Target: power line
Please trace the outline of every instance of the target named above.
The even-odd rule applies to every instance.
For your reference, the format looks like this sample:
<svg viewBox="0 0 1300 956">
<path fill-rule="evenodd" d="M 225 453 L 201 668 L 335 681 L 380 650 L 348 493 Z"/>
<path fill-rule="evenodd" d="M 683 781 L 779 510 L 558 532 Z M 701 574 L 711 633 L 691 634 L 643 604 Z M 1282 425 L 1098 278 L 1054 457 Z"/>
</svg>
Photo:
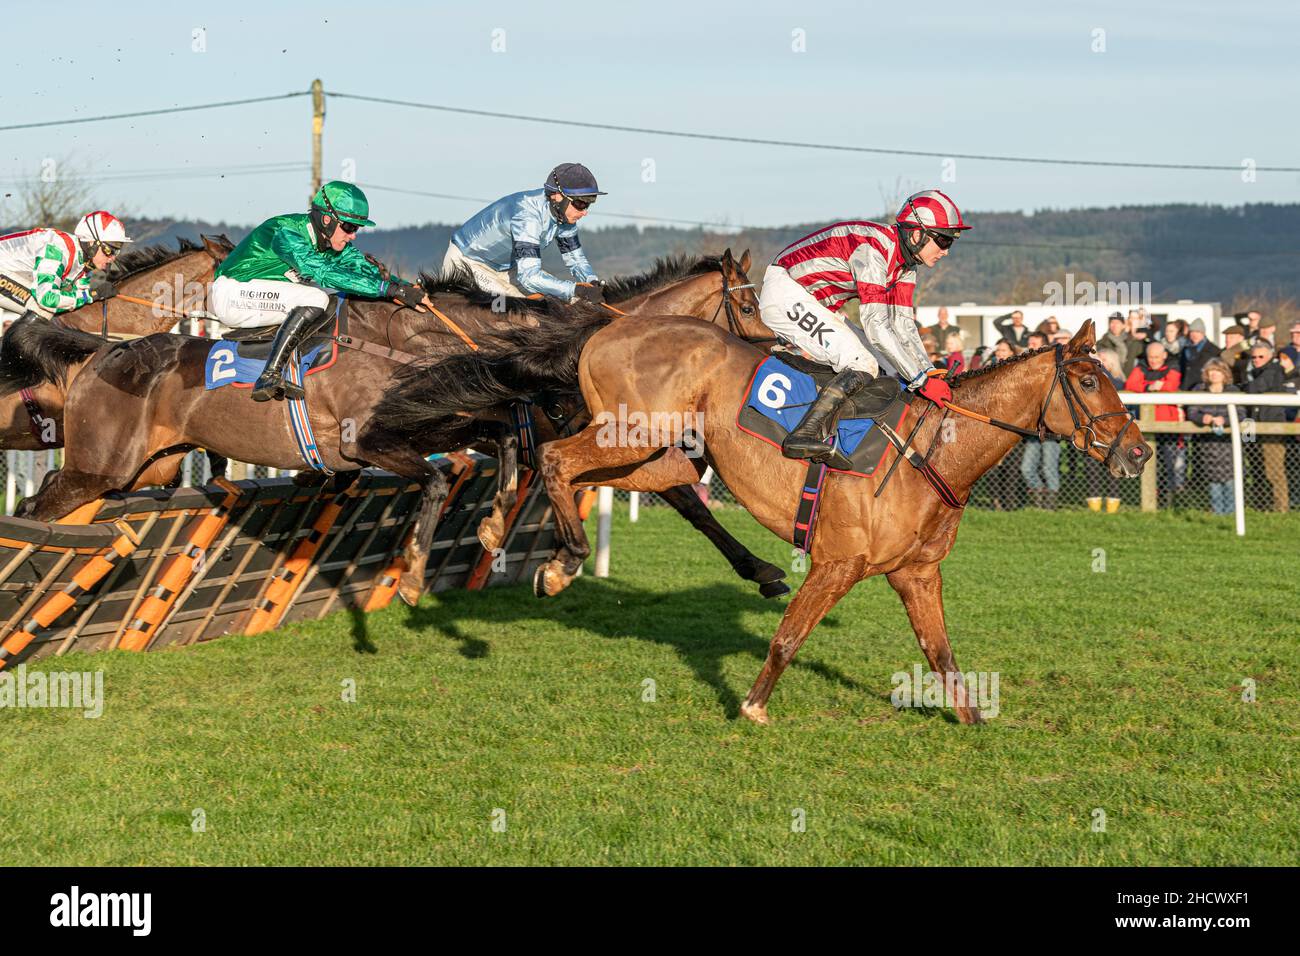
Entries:
<svg viewBox="0 0 1300 956">
<path fill-rule="evenodd" d="M 142 181 L 167 181 L 208 178 L 230 178 L 244 176 L 308 171 L 311 164 L 298 161 L 254 164 L 224 167 L 172 167 L 156 169 L 127 170 L 98 174 L 76 174 L 74 178 L 89 187 L 102 183 Z M 0 181 L 0 188 L 21 191 L 37 185 L 35 180 Z"/>
<path fill-rule="evenodd" d="M 0 126 L 0 132 L 57 126 L 89 123 L 120 119 L 188 112 L 268 102 L 309 95 L 311 91 L 300 91 L 276 95 L 185 106 L 77 118 Z"/>
<path fill-rule="evenodd" d="M 827 151 L 1045 165 L 1176 170 L 1225 171 L 1242 172 L 1242 165 L 1189 164 L 1069 159 L 947 152 L 844 145 L 735 136 L 550 118 L 503 112 L 450 106 L 331 91 L 331 97 L 445 112 L 553 125 L 752 145 L 764 145 Z M 1254 166 L 1256 172 L 1300 172 L 1300 167 L 1282 166 Z"/>
<path fill-rule="evenodd" d="M 388 105 L 534 123 L 709 141 L 808 149 L 820 151 L 996 162 L 1037 165 L 1198 171 L 1241 172 L 1242 165 L 1140 162 L 1136 161 L 1072 159 L 969 153 L 848 145 L 748 137 L 553 118 L 419 102 L 332 91 L 329 96 Z M 89 123 L 205 110 L 270 102 L 311 95 L 310 89 L 268 96 L 103 115 L 0 126 L 0 132 Z M 1257 166 L 1253 167 L 1254 172 L 1300 172 L 1300 166 Z"/>
</svg>

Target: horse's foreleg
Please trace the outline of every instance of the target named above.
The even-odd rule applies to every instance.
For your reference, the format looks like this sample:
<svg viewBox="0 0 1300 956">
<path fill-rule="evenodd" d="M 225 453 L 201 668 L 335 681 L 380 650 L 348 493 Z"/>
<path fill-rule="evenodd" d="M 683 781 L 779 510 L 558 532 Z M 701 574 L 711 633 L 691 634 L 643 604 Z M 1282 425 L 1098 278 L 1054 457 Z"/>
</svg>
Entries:
<svg viewBox="0 0 1300 956">
<path fill-rule="evenodd" d="M 405 566 L 399 583 L 398 592 L 403 601 L 412 606 L 417 603 L 424 590 L 426 566 L 440 511 L 449 491 L 448 483 L 440 470 L 402 440 L 379 433 L 364 433 L 358 443 L 360 455 L 363 459 L 406 478 L 421 481 L 422 488 L 417 515 L 406 540 L 403 555 Z"/>
<path fill-rule="evenodd" d="M 760 593 L 765 597 L 775 597 L 788 593 L 790 589 L 782 580 L 786 574 L 783 570 L 757 557 L 722 527 L 691 485 L 680 485 L 659 493 L 675 510 L 707 538 L 729 562 L 737 574 L 744 579 L 760 584 Z"/>
<path fill-rule="evenodd" d="M 941 575 L 938 563 L 906 566 L 887 575 L 888 581 L 903 601 L 916 636 L 932 671 L 944 677 L 945 687 L 952 687 L 954 709 L 959 720 L 965 724 L 983 723 L 983 718 L 977 706 L 971 701 L 952 652 L 944 618 Z"/>
<path fill-rule="evenodd" d="M 406 566 L 399 583 L 398 592 L 404 602 L 415 607 L 424 591 L 427 564 L 441 509 L 449 491 L 449 486 L 441 471 L 432 467 L 423 484 L 418 514 L 406 544 L 404 556 Z"/>
<path fill-rule="evenodd" d="M 862 578 L 866 559 L 857 557 L 839 561 L 815 563 L 787 607 L 770 645 L 769 652 L 759 675 L 741 707 L 741 713 L 749 719 L 762 724 L 768 723 L 767 702 L 778 679 L 795 656 L 808 635 L 836 603 Z"/>
<path fill-rule="evenodd" d="M 124 487 L 130 481 L 129 477 L 92 475 L 65 468 L 49 473 L 38 492 L 31 497 L 19 502 L 14 511 L 14 516 L 36 521 L 51 522 L 63 517 L 80 507 L 103 496 L 107 492 Z"/>
<path fill-rule="evenodd" d="M 484 549 L 490 553 L 502 545 L 506 532 L 505 518 L 517 503 L 519 482 L 518 473 L 518 439 L 513 428 L 507 428 L 497 437 L 498 488 L 493 500 L 492 512 L 479 525 L 477 535 Z"/>
</svg>

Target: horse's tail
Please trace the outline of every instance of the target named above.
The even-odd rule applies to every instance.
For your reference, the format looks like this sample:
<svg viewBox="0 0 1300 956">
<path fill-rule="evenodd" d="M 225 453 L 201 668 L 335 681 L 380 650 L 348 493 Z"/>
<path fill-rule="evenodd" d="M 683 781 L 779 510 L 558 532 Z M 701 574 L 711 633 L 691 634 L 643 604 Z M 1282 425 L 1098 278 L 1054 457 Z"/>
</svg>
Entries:
<svg viewBox="0 0 1300 956">
<path fill-rule="evenodd" d="M 561 399 L 580 395 L 578 384 L 578 360 L 587 341 L 616 317 L 605 311 L 574 306 L 562 320 L 553 319 L 539 327 L 520 325 L 497 331 L 478 351 L 459 353 L 402 368 L 395 377 L 395 384 L 376 409 L 374 417 L 388 428 L 405 433 L 416 433 L 458 413 L 473 413 L 545 392 Z"/>
<path fill-rule="evenodd" d="M 69 367 L 80 362 L 100 349 L 105 343 L 103 339 L 89 333 L 56 325 L 38 318 L 25 318 L 14 322 L 0 340 L 0 394 L 8 394 L 46 382 L 65 385 Z"/>
</svg>

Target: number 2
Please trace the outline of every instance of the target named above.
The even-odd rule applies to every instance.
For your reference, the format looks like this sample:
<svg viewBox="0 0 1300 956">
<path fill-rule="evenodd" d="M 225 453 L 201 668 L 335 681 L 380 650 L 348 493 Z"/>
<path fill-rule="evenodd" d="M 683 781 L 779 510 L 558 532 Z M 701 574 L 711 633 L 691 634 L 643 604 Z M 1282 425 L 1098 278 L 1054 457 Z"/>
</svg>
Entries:
<svg viewBox="0 0 1300 956">
<path fill-rule="evenodd" d="M 233 365 L 235 357 L 232 349 L 223 347 L 213 353 L 213 365 L 212 378 L 214 382 L 236 377 L 236 371 Z"/>
</svg>

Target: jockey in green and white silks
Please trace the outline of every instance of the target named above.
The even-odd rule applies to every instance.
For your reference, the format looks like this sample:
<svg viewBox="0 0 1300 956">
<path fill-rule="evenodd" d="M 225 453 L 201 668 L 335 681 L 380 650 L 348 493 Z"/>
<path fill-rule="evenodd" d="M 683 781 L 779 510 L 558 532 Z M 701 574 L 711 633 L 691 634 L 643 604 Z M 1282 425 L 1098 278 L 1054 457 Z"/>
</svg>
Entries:
<svg viewBox="0 0 1300 956">
<path fill-rule="evenodd" d="M 284 214 L 265 221 L 244 238 L 217 269 L 211 297 L 212 310 L 225 324 L 239 329 L 279 324 L 265 368 L 251 392 L 255 401 L 303 398 L 303 388 L 283 379 L 284 366 L 294 350 L 324 323 L 330 290 L 371 298 L 395 298 L 412 307 L 418 307 L 425 297 L 422 289 L 395 276 L 385 277 L 380 268 L 350 244 L 361 227 L 375 225 L 368 217 L 368 201 L 361 189 L 350 183 L 335 181 L 324 184 L 313 197 L 309 213 Z"/>
<path fill-rule="evenodd" d="M 481 290 L 515 297 L 538 293 L 568 302 L 578 298 L 598 302 L 604 300 L 600 285 L 580 244 L 577 223 L 586 216 L 588 208 L 600 194 L 594 175 L 582 164 L 568 163 L 555 167 L 541 188 L 509 194 L 480 211 L 454 233 L 442 263 L 444 277 L 457 269 L 467 269 Z M 541 251 L 554 240 L 575 281 L 555 277 L 541 268 Z"/>
<path fill-rule="evenodd" d="M 130 242 L 120 221 L 108 212 L 96 211 L 81 218 L 72 235 L 54 228 L 37 228 L 0 237 L 0 310 L 24 316 L 28 314 L 47 319 L 58 313 L 80 308 L 93 300 L 88 271 L 106 269 L 125 243 Z"/>
</svg>

